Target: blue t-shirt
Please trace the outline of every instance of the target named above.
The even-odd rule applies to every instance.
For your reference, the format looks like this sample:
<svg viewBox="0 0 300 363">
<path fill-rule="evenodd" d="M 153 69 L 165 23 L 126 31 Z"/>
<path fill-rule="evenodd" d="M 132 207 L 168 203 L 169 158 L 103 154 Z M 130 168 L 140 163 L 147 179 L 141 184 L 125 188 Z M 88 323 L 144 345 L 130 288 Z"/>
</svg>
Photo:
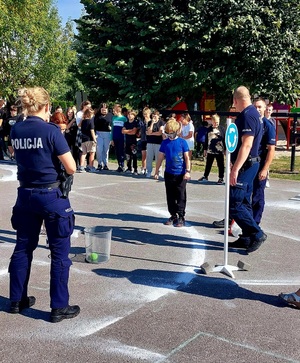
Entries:
<svg viewBox="0 0 300 363">
<path fill-rule="evenodd" d="M 275 145 L 276 143 L 276 130 L 274 125 L 270 120 L 265 117 L 262 118 L 263 122 L 263 134 L 259 150 L 259 155 L 261 158 L 261 162 L 264 163 L 266 158 L 267 152 L 267 146 L 270 145 Z"/>
<path fill-rule="evenodd" d="M 36 116 L 29 116 L 25 121 L 16 123 L 12 128 L 11 133 L 11 139 L 15 154 L 18 169 L 17 176 L 18 180 L 24 183 L 33 184 L 47 184 L 54 183 L 59 180 L 59 175 L 61 171 L 61 165 L 58 156 L 62 155 L 70 151 L 69 147 L 65 138 L 61 132 L 59 126 L 52 123 L 48 123 Z"/>
<path fill-rule="evenodd" d="M 254 138 L 252 147 L 250 151 L 249 156 L 256 157 L 259 155 L 259 149 L 261 141 L 263 130 L 263 123 L 257 110 L 253 105 L 250 105 L 244 109 L 236 118 L 235 123 L 237 127 L 238 133 L 238 141 L 236 150 L 232 154 L 232 162 L 235 162 L 240 148 L 242 143 L 242 136 L 247 135 L 253 136 Z"/>
<path fill-rule="evenodd" d="M 159 151 L 165 154 L 166 164 L 165 171 L 170 174 L 177 175 L 185 174 L 186 165 L 184 157 L 184 153 L 189 151 L 188 145 L 185 139 L 179 138 L 172 140 L 168 139 L 163 140 L 160 147 Z"/>
<path fill-rule="evenodd" d="M 199 128 L 198 127 L 196 141 L 199 142 L 203 142 L 203 143 L 205 142 L 205 138 L 208 131 L 208 127 L 202 126 Z"/>
<path fill-rule="evenodd" d="M 124 116 L 122 115 L 120 116 L 113 116 L 112 119 L 112 139 L 114 140 L 119 139 L 117 140 L 123 139 L 124 141 L 124 136 L 122 133 L 122 128 L 123 128 L 125 123 L 127 120 L 128 119 Z"/>
</svg>

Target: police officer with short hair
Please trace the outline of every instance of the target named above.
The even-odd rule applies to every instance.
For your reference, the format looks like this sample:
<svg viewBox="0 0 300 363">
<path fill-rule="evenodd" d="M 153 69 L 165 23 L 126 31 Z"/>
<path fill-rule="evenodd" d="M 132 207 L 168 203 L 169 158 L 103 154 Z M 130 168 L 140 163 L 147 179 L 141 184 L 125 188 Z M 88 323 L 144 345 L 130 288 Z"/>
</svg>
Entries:
<svg viewBox="0 0 300 363">
<path fill-rule="evenodd" d="M 238 142 L 236 150 L 231 154 L 232 166 L 230 177 L 230 190 L 229 213 L 231 218 L 235 220 L 242 230 L 243 236 L 246 239 L 241 238 L 237 243 L 243 243 L 243 241 L 249 241 L 249 244 L 244 245 L 248 252 L 252 252 L 258 249 L 267 237 L 255 221 L 253 217 L 251 198 L 253 187 L 253 182 L 259 168 L 259 147 L 261 142 L 263 129 L 261 120 L 258 112 L 251 102 L 249 91 L 246 87 L 240 86 L 234 91 L 233 99 L 236 110 L 240 112 L 235 121 L 238 131 Z M 229 246 L 234 247 L 234 243 Z"/>
<path fill-rule="evenodd" d="M 70 248 L 70 239 L 74 226 L 74 213 L 68 198 L 64 196 L 60 188 L 61 163 L 66 173 L 71 175 L 75 173 L 76 166 L 67 143 L 58 126 L 48 122 L 50 107 L 50 96 L 41 86 L 19 90 L 19 99 L 27 116 L 26 120 L 15 124 L 11 131 L 11 139 L 15 154 L 18 170 L 18 179 L 20 184 L 16 201 L 13 211 L 11 220 L 13 228 L 17 231 L 17 239 L 16 244 L 9 267 L 10 279 L 10 298 L 11 302 L 10 313 L 17 313 L 35 304 L 35 297 L 28 295 L 28 288 L 33 252 L 38 245 L 40 229 L 44 220 L 51 254 L 50 288 L 50 302 L 51 312 L 50 321 L 55 323 L 68 318 L 73 318 L 79 314 L 80 310 L 78 305 L 70 306 L 68 288 L 69 270 L 72 263 L 68 256 Z"/>
<path fill-rule="evenodd" d="M 254 101 L 254 105 L 258 111 L 260 115 L 263 122 L 263 134 L 260 146 L 259 152 L 260 160 L 260 164 L 258 172 L 254 180 L 253 186 L 252 203 L 253 217 L 257 224 L 260 224 L 265 204 L 265 189 L 270 166 L 275 154 L 276 134 L 276 130 L 274 124 L 268 119 L 264 115 L 266 108 L 266 103 L 264 99 L 260 98 Z"/>
</svg>

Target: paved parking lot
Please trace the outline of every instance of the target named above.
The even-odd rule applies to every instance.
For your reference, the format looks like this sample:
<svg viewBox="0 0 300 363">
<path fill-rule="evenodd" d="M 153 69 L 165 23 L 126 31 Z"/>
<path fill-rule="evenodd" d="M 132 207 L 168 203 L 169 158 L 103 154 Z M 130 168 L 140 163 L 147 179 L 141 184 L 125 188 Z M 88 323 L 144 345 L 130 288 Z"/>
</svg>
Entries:
<svg viewBox="0 0 300 363">
<path fill-rule="evenodd" d="M 269 238 L 259 250 L 248 255 L 242 250 L 228 250 L 229 264 L 234 265 L 240 260 L 250 265 L 249 271 L 234 271 L 235 279 L 220 273 L 201 274 L 198 267 L 206 262 L 213 266 L 224 262 L 223 231 L 213 228 L 212 222 L 224 216 L 224 186 L 216 185 L 217 175 L 212 175 L 207 185 L 197 183 L 200 173 L 193 173 L 188 186 L 187 227 L 177 228 L 161 224 L 168 216 L 163 182 L 111 171 L 98 174 L 76 174 L 70 198 L 76 214 L 76 228 L 72 237 L 70 289 L 70 304 L 80 304 L 81 312 L 77 318 L 54 324 L 49 323 L 49 252 L 45 245 L 45 236 L 41 236 L 33 264 L 29 292 L 37 298 L 37 304 L 20 315 L 11 315 L 7 313 L 9 307 L 8 292 L 9 277 L 7 271 L 10 256 L 14 248 L 15 234 L 10 225 L 11 208 L 16 200 L 16 166 L 5 162 L 0 165 L 1 226 L 0 233 L 0 317 L 2 333 L 0 337 L 0 362 L 72 362 L 131 363 L 140 362 L 163 363 L 220 362 L 241 363 L 300 362 L 299 325 L 300 311 L 286 306 L 276 298 L 281 291 L 290 292 L 300 287 L 300 232 L 299 220 L 300 204 L 300 183 L 271 179 L 271 187 L 266 190 L 267 200 L 262 226 Z M 111 257 L 109 261 L 98 264 L 85 263 L 85 243 L 82 229 L 92 226 L 112 227 Z"/>
</svg>

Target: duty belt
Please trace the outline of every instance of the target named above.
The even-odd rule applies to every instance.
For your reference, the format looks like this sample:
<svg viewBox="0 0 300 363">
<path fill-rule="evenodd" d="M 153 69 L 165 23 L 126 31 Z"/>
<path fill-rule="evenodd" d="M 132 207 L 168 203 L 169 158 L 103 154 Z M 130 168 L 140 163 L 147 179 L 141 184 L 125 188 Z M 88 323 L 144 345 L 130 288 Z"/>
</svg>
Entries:
<svg viewBox="0 0 300 363">
<path fill-rule="evenodd" d="M 58 188 L 60 186 L 60 182 L 59 181 L 54 183 L 42 184 L 34 184 L 23 182 L 20 181 L 19 183 L 20 187 L 25 188 L 32 188 L 43 189 L 54 188 Z"/>
</svg>

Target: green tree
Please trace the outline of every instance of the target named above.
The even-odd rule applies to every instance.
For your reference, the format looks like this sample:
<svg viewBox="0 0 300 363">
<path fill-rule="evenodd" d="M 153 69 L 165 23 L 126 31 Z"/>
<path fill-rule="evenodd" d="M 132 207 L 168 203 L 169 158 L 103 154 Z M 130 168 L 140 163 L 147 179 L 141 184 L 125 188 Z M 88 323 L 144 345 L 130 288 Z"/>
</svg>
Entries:
<svg viewBox="0 0 300 363">
<path fill-rule="evenodd" d="M 292 102 L 295 98 L 299 80 L 299 49 L 300 7 L 297 1 L 261 0 L 251 0 L 247 2 L 240 0 L 168 0 L 164 1 L 108 0 L 82 0 L 86 13 L 78 22 L 78 35 L 76 45 L 78 53 L 78 74 L 89 94 L 96 99 L 120 100 L 136 106 L 146 103 L 154 106 L 170 103 L 178 96 L 183 97 L 191 107 L 195 100 L 199 100 L 203 89 L 216 94 L 218 107 L 229 107 L 232 90 L 241 83 L 249 87 L 253 93 L 268 95 L 280 101 Z"/>
<path fill-rule="evenodd" d="M 216 10 L 216 1 L 209 0 L 203 3 L 200 10 L 203 21 L 202 32 L 202 49 L 205 53 L 206 62 L 199 69 L 198 76 L 200 81 L 208 88 L 214 91 L 221 99 L 238 85 L 243 84 L 249 87 L 253 93 L 264 95 L 279 101 L 294 103 L 298 89 L 300 69 L 299 47 L 300 11 L 299 1 L 258 0 L 242 1 L 220 1 Z"/>
<path fill-rule="evenodd" d="M 0 94 L 5 96 L 13 102 L 17 88 L 22 86 L 39 85 L 45 87 L 53 96 L 57 98 L 65 94 L 68 89 L 68 67 L 75 62 L 76 52 L 72 48 L 74 34 L 70 24 L 63 28 L 56 8 L 53 4 L 53 0 L 1 0 L 0 5 L 0 36 L 2 44 L 0 55 Z"/>
</svg>

